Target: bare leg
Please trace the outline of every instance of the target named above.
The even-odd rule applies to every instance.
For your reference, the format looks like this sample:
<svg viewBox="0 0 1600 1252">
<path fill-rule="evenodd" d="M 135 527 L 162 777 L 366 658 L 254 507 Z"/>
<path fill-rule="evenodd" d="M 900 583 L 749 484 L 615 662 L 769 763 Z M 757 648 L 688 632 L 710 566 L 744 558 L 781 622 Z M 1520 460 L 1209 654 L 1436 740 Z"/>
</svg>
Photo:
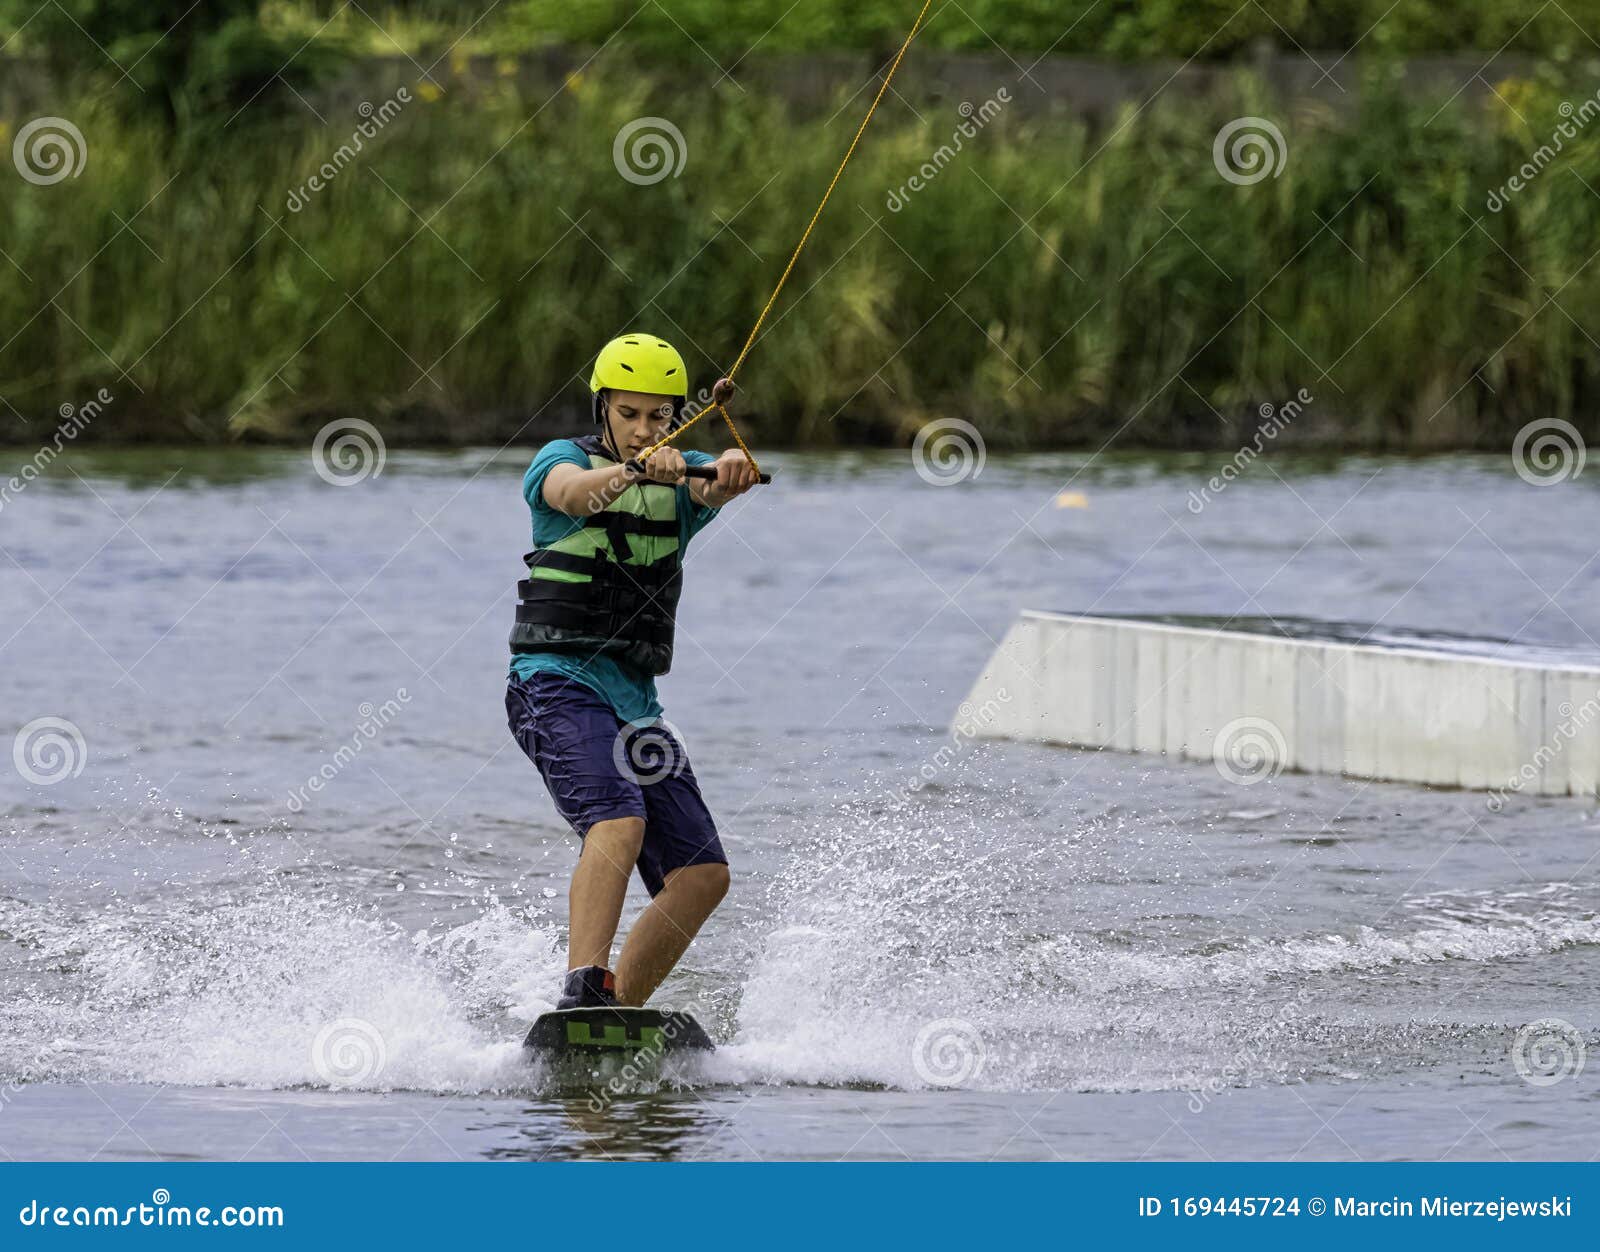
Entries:
<svg viewBox="0 0 1600 1252">
<path fill-rule="evenodd" d="M 598 822 L 588 830 L 569 891 L 569 970 L 594 965 L 610 968 L 610 955 L 628 884 L 643 841 L 644 820 L 631 817 Z"/>
<path fill-rule="evenodd" d="M 622 1005 L 642 1006 L 676 965 L 694 936 L 727 893 L 730 873 L 726 864 L 710 863 L 679 868 L 666 875 L 664 887 L 634 924 L 623 947 L 616 971 L 617 996 Z"/>
</svg>

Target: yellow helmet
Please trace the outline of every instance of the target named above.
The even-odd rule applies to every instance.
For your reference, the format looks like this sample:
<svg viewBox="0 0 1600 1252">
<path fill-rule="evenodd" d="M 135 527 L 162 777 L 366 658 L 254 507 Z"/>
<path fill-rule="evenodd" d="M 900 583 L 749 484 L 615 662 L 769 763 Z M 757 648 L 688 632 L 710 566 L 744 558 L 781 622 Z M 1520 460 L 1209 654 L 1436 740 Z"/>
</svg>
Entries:
<svg viewBox="0 0 1600 1252">
<path fill-rule="evenodd" d="M 642 333 L 630 333 L 612 340 L 603 347 L 596 360 L 590 380 L 591 391 L 597 394 L 603 389 L 613 389 L 686 398 L 688 390 L 686 366 L 680 354 L 669 344 L 653 335 Z"/>
</svg>

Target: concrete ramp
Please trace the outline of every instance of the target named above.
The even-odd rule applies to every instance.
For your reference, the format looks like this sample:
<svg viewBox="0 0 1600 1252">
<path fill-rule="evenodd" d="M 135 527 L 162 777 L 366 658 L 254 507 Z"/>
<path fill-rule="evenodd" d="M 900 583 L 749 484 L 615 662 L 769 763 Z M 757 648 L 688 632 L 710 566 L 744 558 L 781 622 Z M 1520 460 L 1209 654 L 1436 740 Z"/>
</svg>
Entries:
<svg viewBox="0 0 1600 1252">
<path fill-rule="evenodd" d="M 1600 789 L 1600 656 L 1493 640 L 1297 619 L 1225 619 L 1083 615 L 1025 610 L 1009 631 L 961 707 L 984 710 L 976 735 L 1214 761 L 1225 777 L 1246 784 L 1292 770 L 1493 791 L 1492 808 L 1514 793 L 1595 796 Z"/>
</svg>

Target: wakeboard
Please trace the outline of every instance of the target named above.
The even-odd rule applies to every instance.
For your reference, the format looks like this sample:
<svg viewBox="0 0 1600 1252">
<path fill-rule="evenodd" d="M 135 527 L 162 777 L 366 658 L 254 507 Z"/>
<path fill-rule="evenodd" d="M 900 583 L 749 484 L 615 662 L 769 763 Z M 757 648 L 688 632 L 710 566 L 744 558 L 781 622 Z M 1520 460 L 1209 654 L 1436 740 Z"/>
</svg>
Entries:
<svg viewBox="0 0 1600 1252">
<path fill-rule="evenodd" d="M 694 1018 L 686 1012 L 634 1007 L 593 1007 L 551 1011 L 537 1018 L 524 1040 L 524 1048 L 537 1052 L 560 1055 L 576 1053 L 610 1055 L 647 1053 L 657 1055 L 683 1050 L 714 1051 L 712 1040 Z"/>
</svg>

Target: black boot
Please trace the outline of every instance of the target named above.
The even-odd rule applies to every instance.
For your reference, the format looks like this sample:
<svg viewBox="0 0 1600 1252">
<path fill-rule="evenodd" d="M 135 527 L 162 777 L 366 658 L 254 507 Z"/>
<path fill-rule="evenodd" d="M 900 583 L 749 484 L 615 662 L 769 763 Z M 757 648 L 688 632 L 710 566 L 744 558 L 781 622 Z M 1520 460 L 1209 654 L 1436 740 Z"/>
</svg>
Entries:
<svg viewBox="0 0 1600 1252">
<path fill-rule="evenodd" d="M 589 966 L 571 970 L 567 973 L 562 994 L 556 1005 L 558 1010 L 598 1007 L 617 1006 L 614 977 L 612 972 L 600 966 Z"/>
</svg>

